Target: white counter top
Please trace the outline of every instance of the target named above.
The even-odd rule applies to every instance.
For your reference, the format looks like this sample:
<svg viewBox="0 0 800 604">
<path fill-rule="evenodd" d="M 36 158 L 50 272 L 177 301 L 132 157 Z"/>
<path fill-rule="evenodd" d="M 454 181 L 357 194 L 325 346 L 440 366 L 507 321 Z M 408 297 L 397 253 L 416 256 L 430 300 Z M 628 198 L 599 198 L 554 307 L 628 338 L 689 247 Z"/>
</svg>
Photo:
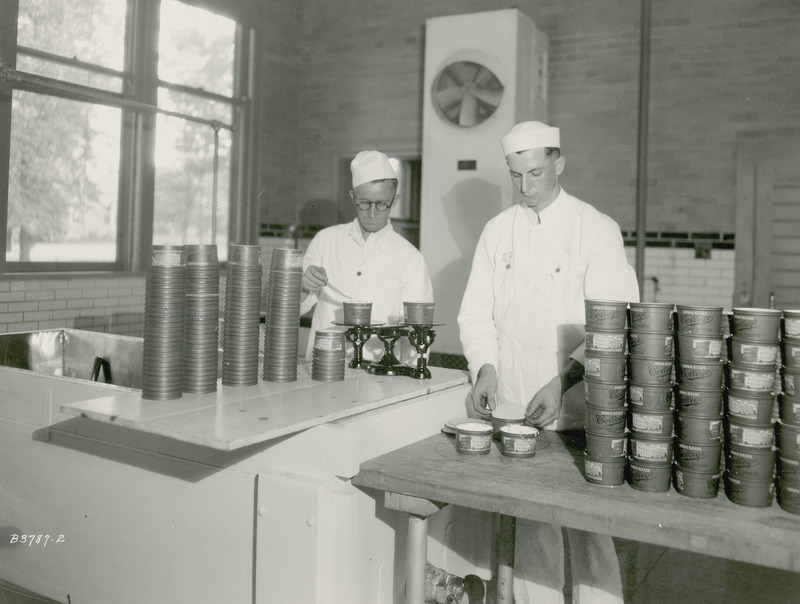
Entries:
<svg viewBox="0 0 800 604">
<path fill-rule="evenodd" d="M 60 410 L 67 415 L 80 416 L 219 450 L 230 451 L 290 434 L 318 425 L 461 385 L 469 380 L 466 372 L 436 367 L 431 368 L 432 378 L 420 380 L 402 376 L 374 376 L 360 369 L 347 369 L 344 382 L 317 382 L 310 379 L 311 362 L 300 361 L 297 381 L 286 383 L 266 382 L 260 379 L 258 385 L 247 387 L 222 386 L 219 380 L 217 392 L 203 395 L 185 394 L 179 399 L 160 401 L 142 399 L 140 391 L 123 393 L 62 405 Z"/>
</svg>

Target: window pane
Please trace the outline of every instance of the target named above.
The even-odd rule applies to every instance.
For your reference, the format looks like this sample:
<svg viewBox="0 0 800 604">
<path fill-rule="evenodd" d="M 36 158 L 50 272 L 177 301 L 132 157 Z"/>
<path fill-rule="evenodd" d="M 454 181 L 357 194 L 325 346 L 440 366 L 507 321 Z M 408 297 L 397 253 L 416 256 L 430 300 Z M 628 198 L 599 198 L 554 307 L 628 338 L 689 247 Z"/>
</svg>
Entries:
<svg viewBox="0 0 800 604">
<path fill-rule="evenodd" d="M 230 103 L 214 101 L 198 97 L 192 94 L 171 90 L 161 87 L 158 91 L 158 106 L 163 109 L 208 120 L 214 120 L 226 124 L 231 124 L 233 120 L 233 109 Z"/>
<path fill-rule="evenodd" d="M 13 97 L 11 135 L 8 228 L 10 235 L 6 257 L 7 261 L 84 262 L 115 262 L 116 256 L 118 175 L 121 115 L 119 110 L 15 90 Z"/>
<path fill-rule="evenodd" d="M 233 96 L 234 53 L 235 45 L 235 21 L 174 0 L 162 0 L 159 48 L 159 77 L 163 80 L 229 96 Z"/>
<path fill-rule="evenodd" d="M 216 218 L 217 224 L 215 241 L 212 234 L 214 153 L 214 131 L 211 127 L 177 118 L 159 115 L 157 120 L 156 173 L 153 244 L 172 244 L 176 245 L 214 242 L 218 245 L 218 255 L 223 261 L 227 248 L 231 136 L 229 130 L 219 130 L 219 159 Z"/>
<path fill-rule="evenodd" d="M 122 77 L 116 77 L 66 65 L 61 64 L 31 56 L 19 55 L 17 61 L 17 69 L 23 71 L 59 80 L 112 92 L 122 92 Z"/>
<path fill-rule="evenodd" d="M 125 30 L 126 0 L 19 0 L 18 44 L 62 56 L 118 70 L 123 70 Z"/>
</svg>

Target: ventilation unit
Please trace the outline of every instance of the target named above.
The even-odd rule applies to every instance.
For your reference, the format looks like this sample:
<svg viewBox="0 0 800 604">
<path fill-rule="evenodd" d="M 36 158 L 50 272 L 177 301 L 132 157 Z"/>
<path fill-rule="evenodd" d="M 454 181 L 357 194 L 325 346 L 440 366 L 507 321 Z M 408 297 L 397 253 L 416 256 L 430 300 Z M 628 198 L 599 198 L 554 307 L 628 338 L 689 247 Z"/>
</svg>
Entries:
<svg viewBox="0 0 800 604">
<path fill-rule="evenodd" d="M 456 318 L 468 277 L 474 250 L 482 228 L 488 220 L 514 201 L 512 185 L 499 140 L 517 122 L 527 120 L 547 121 L 547 37 L 517 8 L 428 19 L 426 23 L 426 37 L 423 114 L 422 181 L 420 226 L 420 245 L 432 277 L 436 304 L 436 319 L 447 324 L 438 328 L 433 348 L 436 353 L 461 354 Z"/>
</svg>

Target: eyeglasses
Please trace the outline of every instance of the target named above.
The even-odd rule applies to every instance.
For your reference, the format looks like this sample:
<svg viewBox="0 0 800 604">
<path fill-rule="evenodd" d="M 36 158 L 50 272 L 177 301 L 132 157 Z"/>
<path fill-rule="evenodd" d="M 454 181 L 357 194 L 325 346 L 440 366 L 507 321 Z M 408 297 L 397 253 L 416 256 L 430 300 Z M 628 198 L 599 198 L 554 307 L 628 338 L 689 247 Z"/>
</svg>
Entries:
<svg viewBox="0 0 800 604">
<path fill-rule="evenodd" d="M 383 212 L 387 210 L 391 207 L 393 200 L 389 202 L 379 201 L 376 202 L 364 200 L 354 200 L 354 204 L 362 211 L 368 211 L 373 204 L 375 208 L 378 212 Z"/>
</svg>

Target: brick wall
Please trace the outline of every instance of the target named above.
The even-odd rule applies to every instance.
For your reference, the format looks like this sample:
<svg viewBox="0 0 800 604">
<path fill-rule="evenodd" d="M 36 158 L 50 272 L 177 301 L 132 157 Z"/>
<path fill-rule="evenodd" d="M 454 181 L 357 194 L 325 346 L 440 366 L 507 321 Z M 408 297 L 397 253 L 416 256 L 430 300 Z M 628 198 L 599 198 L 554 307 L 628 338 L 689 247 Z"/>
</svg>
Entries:
<svg viewBox="0 0 800 604">
<path fill-rule="evenodd" d="M 285 199 L 272 199 L 261 213 L 296 216 L 303 204 L 335 199 L 337 157 L 368 147 L 418 153 L 421 147 L 422 69 L 425 21 L 428 17 L 518 6 L 550 37 L 549 121 L 561 127 L 567 167 L 563 180 L 566 189 L 614 217 L 624 230 L 635 227 L 635 199 L 639 54 L 639 0 L 520 0 L 407 0 L 399 3 L 386 0 L 305 0 L 302 22 L 297 103 L 284 117 L 296 126 L 295 155 L 276 159 L 287 163 L 286 171 L 274 165 L 269 172 L 281 181 L 272 188 L 287 193 Z M 800 3 L 795 0 L 676 0 L 653 3 L 648 180 L 648 230 L 734 230 L 736 139 L 740 133 L 800 126 L 800 35 Z M 284 148 L 279 134 L 275 150 Z"/>
<path fill-rule="evenodd" d="M 25 277 L 0 279 L 0 333 L 26 331 L 67 327 L 141 337 L 143 332 L 143 317 L 145 288 L 143 276 L 50 277 L 41 278 Z"/>
<path fill-rule="evenodd" d="M 733 281 L 734 277 L 734 250 L 726 249 L 712 249 L 708 258 L 696 258 L 695 250 L 687 248 L 645 248 L 645 277 L 643 283 L 642 301 L 705 306 L 721 306 L 728 311 L 732 308 L 734 297 Z M 626 251 L 630 265 L 635 265 L 635 248 L 626 246 Z"/>
</svg>

